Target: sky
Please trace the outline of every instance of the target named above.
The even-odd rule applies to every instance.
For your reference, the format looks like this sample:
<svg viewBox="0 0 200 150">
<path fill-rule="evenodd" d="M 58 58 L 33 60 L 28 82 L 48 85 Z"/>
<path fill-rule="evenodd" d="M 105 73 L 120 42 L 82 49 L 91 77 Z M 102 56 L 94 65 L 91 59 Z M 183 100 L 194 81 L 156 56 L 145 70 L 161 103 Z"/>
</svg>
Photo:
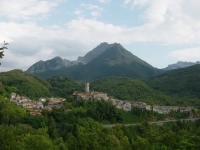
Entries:
<svg viewBox="0 0 200 150">
<path fill-rule="evenodd" d="M 173 63 L 180 61 L 189 61 L 193 62 L 200 61 L 200 0 L 0 0 L 0 46 L 3 46 L 4 40 L 9 43 L 8 48 L 5 52 L 5 56 L 0 60 L 1 64 L 0 68 L 0 72 L 15 69 L 27 70 L 33 64 L 41 60 L 45 61 L 53 58 L 57 56 L 70 60 L 77 60 L 78 56 L 83 56 L 101 43 L 104 42 L 113 43 L 117 42 L 135 55 L 157 68 L 164 68 Z"/>
</svg>

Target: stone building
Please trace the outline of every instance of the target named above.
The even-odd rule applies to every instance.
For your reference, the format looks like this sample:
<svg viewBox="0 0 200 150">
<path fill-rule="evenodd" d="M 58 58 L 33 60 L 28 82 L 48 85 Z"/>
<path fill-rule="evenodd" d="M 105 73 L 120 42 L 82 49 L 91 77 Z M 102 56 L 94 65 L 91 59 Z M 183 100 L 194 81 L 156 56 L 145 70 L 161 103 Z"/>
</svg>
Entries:
<svg viewBox="0 0 200 150">
<path fill-rule="evenodd" d="M 73 93 L 73 94 L 75 98 L 75 99 L 79 99 L 82 98 L 86 100 L 93 99 L 101 100 L 102 99 L 107 100 L 109 99 L 107 95 L 107 93 L 100 92 L 92 91 L 89 90 L 89 83 L 86 83 L 85 86 L 85 92 L 81 93 L 80 93 L 76 91 Z"/>
</svg>

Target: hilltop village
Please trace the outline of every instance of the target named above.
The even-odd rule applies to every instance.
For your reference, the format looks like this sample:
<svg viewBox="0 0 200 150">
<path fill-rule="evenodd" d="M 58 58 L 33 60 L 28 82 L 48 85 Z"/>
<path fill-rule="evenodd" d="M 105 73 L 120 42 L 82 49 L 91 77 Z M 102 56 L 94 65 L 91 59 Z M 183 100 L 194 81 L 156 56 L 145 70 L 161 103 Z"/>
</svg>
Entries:
<svg viewBox="0 0 200 150">
<path fill-rule="evenodd" d="M 37 101 L 30 100 L 30 98 L 23 96 L 21 96 L 15 93 L 11 93 L 10 96 L 10 101 L 16 104 L 17 105 L 22 107 L 30 111 L 30 115 L 35 115 L 39 114 L 40 116 L 42 109 L 46 109 L 50 110 L 53 108 L 51 107 L 56 107 L 60 108 L 66 100 L 67 99 L 61 98 L 39 98 L 39 100 Z"/>
<path fill-rule="evenodd" d="M 75 101 L 82 98 L 82 99 L 87 100 L 93 99 L 100 100 L 104 100 L 109 102 L 117 108 L 122 109 L 126 111 L 131 111 L 131 109 L 136 108 L 150 110 L 157 112 L 160 114 L 169 114 L 172 110 L 176 111 L 180 110 L 180 112 L 185 113 L 189 113 L 195 108 L 188 106 L 189 107 L 169 106 L 149 105 L 143 102 L 134 102 L 126 100 L 119 100 L 107 95 L 107 93 L 92 91 L 89 90 L 89 83 L 85 83 L 85 92 L 79 93 L 81 92 L 74 91 L 73 93 L 74 99 Z M 33 101 L 28 98 L 29 97 L 21 96 L 15 93 L 11 93 L 10 96 L 10 101 L 21 107 L 25 108 L 30 111 L 30 115 L 34 115 L 41 114 L 42 109 L 44 109 L 51 110 L 53 106 L 54 107 L 60 108 L 63 104 L 64 102 L 68 102 L 63 98 L 41 98 L 37 101 Z"/>
<path fill-rule="evenodd" d="M 142 109 L 151 110 L 157 112 L 161 114 L 169 114 L 173 109 L 173 111 L 177 111 L 180 110 L 180 112 L 191 112 L 194 108 L 189 106 L 187 107 L 172 106 L 168 106 L 150 105 L 145 104 L 147 103 L 141 102 L 134 102 L 126 100 L 120 100 L 116 99 L 111 96 L 107 96 L 107 93 L 92 91 L 89 90 L 89 83 L 86 83 L 85 86 L 85 91 L 84 93 L 80 93 L 75 91 L 73 94 L 74 95 L 74 99 L 76 100 L 81 98 L 86 100 L 93 99 L 101 100 L 102 99 L 109 102 L 116 107 L 116 108 L 125 110 L 126 111 L 131 111 L 134 107 Z"/>
</svg>

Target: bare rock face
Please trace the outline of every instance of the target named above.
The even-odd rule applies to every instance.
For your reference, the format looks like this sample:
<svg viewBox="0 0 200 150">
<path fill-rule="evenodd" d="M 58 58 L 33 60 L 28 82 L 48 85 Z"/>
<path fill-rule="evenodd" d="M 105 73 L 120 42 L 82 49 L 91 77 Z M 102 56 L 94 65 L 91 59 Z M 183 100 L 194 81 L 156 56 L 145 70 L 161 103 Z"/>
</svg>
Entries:
<svg viewBox="0 0 200 150">
<path fill-rule="evenodd" d="M 51 70 L 55 70 L 59 69 L 63 67 L 67 67 L 72 66 L 77 64 L 77 62 L 75 61 L 71 61 L 64 59 L 62 59 L 62 58 L 58 56 L 50 60 L 44 61 L 42 61 L 42 60 L 34 64 L 26 70 L 28 71 L 26 72 L 33 73 L 37 73 Z"/>
<path fill-rule="evenodd" d="M 193 62 L 187 62 L 179 61 L 176 63 L 168 65 L 166 68 L 162 69 L 166 71 L 170 70 L 182 68 L 188 67 L 198 64 L 200 64 L 200 61 L 195 62 L 197 63 Z"/>
</svg>

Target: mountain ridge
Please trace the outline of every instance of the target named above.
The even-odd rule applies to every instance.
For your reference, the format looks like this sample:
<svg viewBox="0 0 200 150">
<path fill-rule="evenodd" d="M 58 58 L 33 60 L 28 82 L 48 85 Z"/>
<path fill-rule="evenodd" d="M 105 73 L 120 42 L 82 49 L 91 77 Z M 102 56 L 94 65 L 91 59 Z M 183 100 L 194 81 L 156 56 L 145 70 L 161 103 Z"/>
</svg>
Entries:
<svg viewBox="0 0 200 150">
<path fill-rule="evenodd" d="M 56 56 L 56 57 L 46 61 L 39 60 L 41 61 L 37 62 L 30 67 L 28 68 L 26 72 L 33 73 L 37 73 L 46 71 L 51 70 L 57 70 L 63 67 L 67 67 L 72 66 L 77 64 L 77 62 L 73 61 L 68 61 L 70 60 L 63 59 L 59 56 Z"/>
<path fill-rule="evenodd" d="M 162 69 L 166 71 L 170 70 L 182 68 L 188 67 L 198 64 L 200 64 L 200 61 L 194 62 L 190 62 L 184 61 L 186 62 L 182 61 L 178 61 L 177 63 L 169 64 L 166 68 Z"/>
<path fill-rule="evenodd" d="M 76 80 L 85 81 L 89 81 L 100 78 L 110 76 L 122 76 L 138 78 L 146 78 L 155 76 L 163 72 L 163 71 L 156 68 L 155 68 L 149 64 L 139 58 L 124 48 L 121 44 L 115 42 L 112 46 L 104 51 L 95 58 L 88 63 L 84 65 L 83 64 L 79 64 L 75 66 L 65 67 L 61 68 L 55 72 L 53 71 L 38 73 L 36 74 L 42 77 L 49 77 L 49 75 L 54 74 L 52 75 L 66 76 L 72 78 Z"/>
</svg>

